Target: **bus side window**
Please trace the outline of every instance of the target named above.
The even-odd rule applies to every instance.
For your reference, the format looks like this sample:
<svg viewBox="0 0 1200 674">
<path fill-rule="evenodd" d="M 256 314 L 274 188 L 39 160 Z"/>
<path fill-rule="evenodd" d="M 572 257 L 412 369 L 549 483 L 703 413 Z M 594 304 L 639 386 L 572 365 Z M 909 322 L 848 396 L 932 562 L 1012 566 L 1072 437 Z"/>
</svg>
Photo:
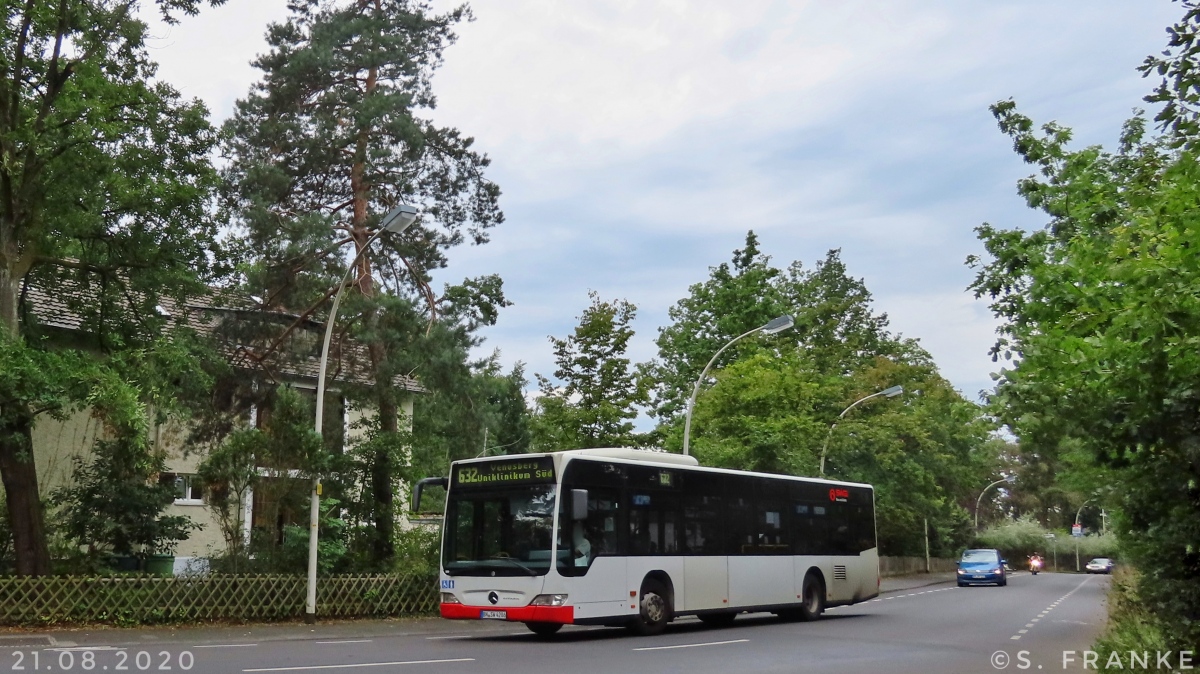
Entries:
<svg viewBox="0 0 1200 674">
<path fill-rule="evenodd" d="M 617 524 L 619 499 L 618 491 L 605 489 L 594 489 L 589 491 L 588 514 L 585 525 L 592 543 L 594 555 L 611 555 L 620 553 Z"/>
</svg>

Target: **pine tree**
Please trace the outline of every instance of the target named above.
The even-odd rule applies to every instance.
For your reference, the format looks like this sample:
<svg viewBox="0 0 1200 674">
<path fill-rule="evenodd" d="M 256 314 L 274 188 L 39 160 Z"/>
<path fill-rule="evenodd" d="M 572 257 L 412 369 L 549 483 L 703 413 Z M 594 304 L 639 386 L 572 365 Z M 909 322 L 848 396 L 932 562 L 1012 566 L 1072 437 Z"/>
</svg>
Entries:
<svg viewBox="0 0 1200 674">
<path fill-rule="evenodd" d="M 264 74 L 227 124 L 230 198 L 245 245 L 247 290 L 263 293 L 264 309 L 285 309 L 300 315 L 292 327 L 325 310 L 350 257 L 361 251 L 349 298 L 337 320 L 339 334 L 367 343 L 375 384 L 367 394 L 378 411 L 379 450 L 370 459 L 372 518 L 376 531 L 374 555 L 381 565 L 392 556 L 395 484 L 397 475 L 398 399 L 393 379 L 454 350 L 451 341 L 431 342 L 429 336 L 438 334 L 439 311 L 462 302 L 457 291 L 437 298 L 429 285 L 429 271 L 446 266 L 446 250 L 465 242 L 486 243 L 488 229 L 501 222 L 497 186 L 482 176 L 490 160 L 472 149 L 473 139 L 419 116 L 435 107 L 431 78 L 446 48 L 455 40 L 454 25 L 471 17 L 466 6 L 436 15 L 427 3 L 411 0 L 296 0 L 289 19 L 268 29 L 269 52 L 255 63 Z M 381 215 L 398 203 L 418 206 L 419 221 L 401 237 L 385 236 L 363 253 Z M 467 282 L 482 321 L 494 320 L 497 307 L 505 305 L 497 276 Z M 427 347 L 439 345 L 443 350 L 430 355 Z M 284 343 L 277 335 L 271 346 Z"/>
</svg>

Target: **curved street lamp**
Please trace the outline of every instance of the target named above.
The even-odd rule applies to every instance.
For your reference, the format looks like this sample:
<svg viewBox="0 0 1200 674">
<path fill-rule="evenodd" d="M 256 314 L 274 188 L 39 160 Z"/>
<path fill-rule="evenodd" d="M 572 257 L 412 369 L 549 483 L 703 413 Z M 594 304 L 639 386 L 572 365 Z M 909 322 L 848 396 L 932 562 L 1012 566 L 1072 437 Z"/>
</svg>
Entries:
<svg viewBox="0 0 1200 674">
<path fill-rule="evenodd" d="M 836 428 L 838 422 L 852 409 L 861 403 L 879 396 L 889 397 L 894 397 L 902 394 L 904 390 L 901 385 L 896 385 L 870 395 L 864 397 L 854 402 L 839 414 L 836 421 L 831 425 L 823 444 L 820 459 L 819 476 L 824 478 L 825 472 L 825 463 L 827 448 L 834 429 Z"/>
<path fill-rule="evenodd" d="M 753 329 L 734 338 L 721 347 L 708 362 L 695 383 L 692 393 L 689 399 L 686 411 L 683 441 L 683 455 L 689 455 L 689 439 L 692 414 L 696 398 L 702 382 L 709 369 L 722 352 L 738 341 L 746 337 L 759 332 L 770 335 L 778 333 L 791 328 L 794 324 L 794 320 L 790 315 L 784 314 L 759 327 Z"/>
<path fill-rule="evenodd" d="M 990 484 L 982 490 L 977 500 L 975 511 L 975 530 L 978 531 L 979 525 L 979 510 L 981 506 L 981 502 L 984 494 L 990 489 L 995 486 L 1005 482 L 1012 484 L 1016 482 L 1016 475 L 1011 475 Z"/>
<path fill-rule="evenodd" d="M 1081 505 L 1077 511 L 1076 517 L 1074 521 L 1074 526 L 1080 526 L 1081 513 L 1086 506 L 1096 500 L 1096 496 L 1085 501 Z M 1072 530 L 1072 535 L 1075 540 L 1076 572 L 1080 571 L 1079 540 L 1082 536 L 1075 536 Z"/>
<path fill-rule="evenodd" d="M 327 320 L 319 365 L 316 394 L 316 404 L 314 429 L 318 438 L 322 437 L 325 384 L 330 342 L 341 298 L 350 276 L 360 259 L 374 242 L 385 232 L 401 233 L 415 222 L 417 215 L 416 207 L 405 204 L 401 204 L 390 211 L 383 217 L 379 229 L 359 250 L 347 269 L 339 285 Z M 313 475 L 310 508 L 310 528 L 307 591 L 305 621 L 311 623 L 315 622 L 319 510 L 321 487 L 320 476 Z"/>
</svg>

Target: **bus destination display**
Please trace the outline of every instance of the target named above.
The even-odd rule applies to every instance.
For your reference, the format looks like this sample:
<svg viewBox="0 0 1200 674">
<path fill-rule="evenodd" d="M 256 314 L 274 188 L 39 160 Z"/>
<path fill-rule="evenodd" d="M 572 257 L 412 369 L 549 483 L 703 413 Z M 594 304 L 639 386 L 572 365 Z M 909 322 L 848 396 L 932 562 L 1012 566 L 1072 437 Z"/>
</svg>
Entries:
<svg viewBox="0 0 1200 674">
<path fill-rule="evenodd" d="M 552 457 L 536 457 L 475 463 L 470 465 L 456 467 L 453 474 L 452 487 L 485 487 L 549 483 L 555 480 Z"/>
</svg>

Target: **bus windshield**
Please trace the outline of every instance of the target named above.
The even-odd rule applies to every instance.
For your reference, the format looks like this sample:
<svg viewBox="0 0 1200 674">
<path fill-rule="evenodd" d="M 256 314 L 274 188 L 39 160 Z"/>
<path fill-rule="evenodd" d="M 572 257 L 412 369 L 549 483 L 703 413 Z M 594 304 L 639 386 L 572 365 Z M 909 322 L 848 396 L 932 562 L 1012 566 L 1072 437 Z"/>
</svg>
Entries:
<svg viewBox="0 0 1200 674">
<path fill-rule="evenodd" d="M 474 491 L 462 490 L 452 493 L 445 521 L 443 561 L 447 575 L 528 576 L 546 575 L 551 565 L 552 523 L 555 506 L 556 489 L 553 484 Z"/>
</svg>

